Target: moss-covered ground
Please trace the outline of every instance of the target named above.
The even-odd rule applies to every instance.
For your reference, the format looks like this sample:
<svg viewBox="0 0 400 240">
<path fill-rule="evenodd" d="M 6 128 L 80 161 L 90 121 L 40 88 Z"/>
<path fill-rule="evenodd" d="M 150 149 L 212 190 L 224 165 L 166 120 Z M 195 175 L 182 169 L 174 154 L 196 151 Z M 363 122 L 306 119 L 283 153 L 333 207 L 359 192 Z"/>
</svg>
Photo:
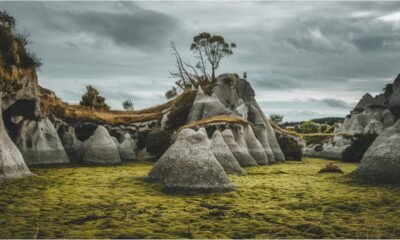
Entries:
<svg viewBox="0 0 400 240">
<path fill-rule="evenodd" d="M 148 163 L 131 163 L 122 166 L 106 167 L 74 167 L 40 168 L 32 169 L 38 176 L 19 180 L 6 181 L 0 184 L 0 238 L 201 238 L 400 238 L 400 187 L 359 184 L 341 174 L 319 174 L 318 172 L 328 161 L 318 159 L 306 159 L 302 162 L 291 162 L 262 167 L 247 168 L 248 175 L 242 176 L 229 176 L 237 187 L 235 191 L 225 193 L 187 196 L 164 193 L 160 185 L 145 182 L 141 179 L 150 169 L 152 165 Z M 337 163 L 346 175 L 356 168 L 357 164 Z"/>
</svg>

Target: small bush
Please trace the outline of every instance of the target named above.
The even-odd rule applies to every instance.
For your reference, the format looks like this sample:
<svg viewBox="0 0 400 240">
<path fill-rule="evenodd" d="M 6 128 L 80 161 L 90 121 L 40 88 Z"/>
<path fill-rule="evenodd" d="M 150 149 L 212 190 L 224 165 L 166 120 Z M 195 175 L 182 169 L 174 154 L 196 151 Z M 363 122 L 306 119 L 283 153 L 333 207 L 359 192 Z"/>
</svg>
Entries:
<svg viewBox="0 0 400 240">
<path fill-rule="evenodd" d="M 340 167 L 331 162 L 327 164 L 325 164 L 327 165 L 318 172 L 320 173 L 343 173 L 343 172 L 340 168 Z"/>
<path fill-rule="evenodd" d="M 197 91 L 189 90 L 184 91 L 180 96 L 179 95 L 174 103 L 174 104 L 171 108 L 171 110 L 168 116 L 168 119 L 166 123 L 166 129 L 170 131 L 173 131 L 186 124 L 187 119 L 191 109 L 193 105 L 194 100 L 196 96 Z"/>
<path fill-rule="evenodd" d="M 140 131 L 138 135 L 137 148 L 140 150 L 146 147 L 147 143 L 147 137 L 150 131 L 152 130 L 149 129 L 145 129 L 147 130 Z"/>
<path fill-rule="evenodd" d="M 160 156 L 170 147 L 171 143 L 171 138 L 169 134 L 166 131 L 158 129 L 155 129 L 148 133 L 147 138 L 147 151 L 151 154 L 158 157 Z"/>
<path fill-rule="evenodd" d="M 287 160 L 301 161 L 302 159 L 302 152 L 301 147 L 294 139 L 284 135 L 280 134 L 276 134 L 278 142 Z"/>
<path fill-rule="evenodd" d="M 342 154 L 342 161 L 347 162 L 360 162 L 364 154 L 375 140 L 377 136 L 377 134 L 357 134 L 353 137 L 353 141 L 351 145 L 347 148 L 346 148 Z"/>
</svg>

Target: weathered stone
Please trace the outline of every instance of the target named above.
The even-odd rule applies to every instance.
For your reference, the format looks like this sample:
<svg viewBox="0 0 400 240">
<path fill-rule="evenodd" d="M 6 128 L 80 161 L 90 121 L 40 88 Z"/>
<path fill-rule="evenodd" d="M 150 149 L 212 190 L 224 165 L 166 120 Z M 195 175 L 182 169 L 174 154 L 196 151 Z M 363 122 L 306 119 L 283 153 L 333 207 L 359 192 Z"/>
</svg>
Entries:
<svg viewBox="0 0 400 240">
<path fill-rule="evenodd" d="M 243 146 L 242 140 L 238 138 L 240 138 L 240 135 L 236 138 L 239 139 L 242 146 L 239 146 L 232 132 L 233 131 L 229 129 L 225 129 L 222 133 L 223 138 L 225 142 L 238 162 L 242 167 L 249 166 L 256 166 L 258 165 L 248 152 Z"/>
<path fill-rule="evenodd" d="M 79 153 L 80 159 L 84 162 L 88 163 L 101 164 L 113 164 L 120 163 L 121 160 L 117 144 L 109 134 L 105 127 L 99 126 L 94 133 L 89 139 L 82 143 L 81 147 L 79 149 Z"/>
<path fill-rule="evenodd" d="M 58 133 L 65 150 L 68 156 L 71 161 L 78 161 L 78 150 L 82 142 L 76 137 L 75 130 L 72 126 L 63 125 L 59 127 Z"/>
<path fill-rule="evenodd" d="M 119 150 L 120 156 L 123 161 L 127 161 L 136 159 L 135 148 L 136 150 L 136 144 L 134 140 L 132 139 L 130 134 L 126 133 L 123 138 L 123 140 L 121 144 L 119 144 Z"/>
<path fill-rule="evenodd" d="M 256 137 L 251 126 L 249 125 L 248 125 L 244 127 L 244 137 L 248 150 L 250 154 L 257 163 L 259 165 L 267 165 L 269 164 L 267 155 L 262 145 Z"/>
<path fill-rule="evenodd" d="M 15 141 L 17 146 L 20 150 L 28 166 L 33 165 L 51 164 L 55 164 L 68 163 L 69 161 L 63 145 L 60 139 L 56 130 L 50 120 L 46 118 L 38 121 L 27 119 L 21 122 L 19 126 L 18 134 Z"/>
<path fill-rule="evenodd" d="M 381 183 L 393 183 L 400 184 L 400 150 L 399 146 L 400 140 L 400 119 L 392 126 L 387 128 L 378 136 L 364 155 L 361 161 L 358 169 L 354 172 L 354 176 L 368 182 Z"/>
<path fill-rule="evenodd" d="M 233 185 L 228 178 L 223 168 L 210 150 L 210 142 L 203 132 L 190 129 L 184 129 L 179 132 L 175 142 L 164 154 L 158 161 L 148 175 L 148 179 L 161 181 L 168 188 L 185 190 L 227 191 L 232 189 Z"/>
<path fill-rule="evenodd" d="M 216 130 L 213 134 L 213 135 L 211 139 L 211 150 L 214 155 L 224 169 L 226 173 L 231 173 L 242 174 L 245 172 L 244 171 L 241 167 L 225 142 L 220 131 Z"/>
<path fill-rule="evenodd" d="M 3 122 L 1 108 L 0 111 L 0 179 L 5 178 L 17 178 L 27 176 L 31 174 L 24 160 L 22 155 L 18 149 L 12 141 L 8 135 Z M 0 107 L 1 105 L 1 98 L 0 100 Z"/>
</svg>

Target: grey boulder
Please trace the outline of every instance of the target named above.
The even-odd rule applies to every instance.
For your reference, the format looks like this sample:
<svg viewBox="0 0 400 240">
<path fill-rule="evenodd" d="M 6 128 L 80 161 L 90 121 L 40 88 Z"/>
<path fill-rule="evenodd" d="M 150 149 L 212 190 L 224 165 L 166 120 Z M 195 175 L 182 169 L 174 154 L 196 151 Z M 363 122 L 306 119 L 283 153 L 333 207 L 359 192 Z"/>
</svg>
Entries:
<svg viewBox="0 0 400 240">
<path fill-rule="evenodd" d="M 56 130 L 51 122 L 47 117 L 38 121 L 34 120 L 25 119 L 20 123 L 17 136 L 15 141 L 17 146 L 21 152 L 27 165 L 60 164 L 69 162 L 69 160 L 62 143 L 60 139 Z"/>
<path fill-rule="evenodd" d="M 240 166 L 244 167 L 249 166 L 257 166 L 257 164 L 253 158 L 251 156 L 246 149 L 238 145 L 232 132 L 232 130 L 228 129 L 227 129 L 222 132 L 223 139 L 236 159 L 240 165 Z"/>
<path fill-rule="evenodd" d="M 227 174 L 231 173 L 242 174 L 245 172 L 244 171 L 241 167 L 225 142 L 220 131 L 216 130 L 213 134 L 211 140 L 211 150 L 214 155 L 224 169 Z"/>
<path fill-rule="evenodd" d="M 79 149 L 79 156 L 82 161 L 87 163 L 100 164 L 116 164 L 121 162 L 120 154 L 119 153 L 118 146 L 115 141 L 110 135 L 105 127 L 101 126 L 98 126 L 93 135 L 87 140 L 83 142 Z"/>
<path fill-rule="evenodd" d="M 157 162 L 148 175 L 148 179 L 152 180 L 156 180 L 164 183 L 166 187 L 170 189 L 189 190 L 222 191 L 232 190 L 233 185 L 228 178 L 223 168 L 210 150 L 210 142 L 203 132 L 190 129 L 184 129 L 179 132 L 175 142 L 163 155 Z"/>
<path fill-rule="evenodd" d="M 31 174 L 24 160 L 22 155 L 19 150 L 12 141 L 7 133 L 3 121 L 1 108 L 0 110 L 0 179 L 17 178 L 27 176 Z M 0 106 L 1 104 L 1 98 L 0 100 Z"/>
<path fill-rule="evenodd" d="M 367 182 L 378 183 L 393 183 L 400 184 L 400 150 L 399 146 L 400 140 L 400 119 L 392 126 L 386 129 L 378 136 L 364 155 L 357 170 L 352 174 L 356 177 Z"/>
</svg>

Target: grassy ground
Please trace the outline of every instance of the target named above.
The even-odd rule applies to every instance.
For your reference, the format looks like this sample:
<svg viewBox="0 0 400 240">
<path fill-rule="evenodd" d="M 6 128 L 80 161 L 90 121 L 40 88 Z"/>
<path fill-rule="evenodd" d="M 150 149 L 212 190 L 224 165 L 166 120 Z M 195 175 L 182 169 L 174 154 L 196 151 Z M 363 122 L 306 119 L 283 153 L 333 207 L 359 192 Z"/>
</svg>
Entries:
<svg viewBox="0 0 400 240">
<path fill-rule="evenodd" d="M 317 174 L 328 161 L 306 158 L 304 162 L 290 162 L 271 166 L 247 168 L 247 176 L 230 176 L 237 187 L 236 191 L 220 194 L 176 196 L 163 193 L 159 185 L 143 182 L 142 178 L 151 169 L 151 164 L 143 163 L 131 163 L 125 166 L 105 167 L 80 167 L 40 168 L 32 170 L 39 176 L 20 180 L 7 181 L 0 184 L 0 238 L 181 238 L 339 238 L 400 238 L 400 187 L 359 185 L 341 174 Z M 357 168 L 356 164 L 338 163 L 346 174 Z"/>
</svg>

